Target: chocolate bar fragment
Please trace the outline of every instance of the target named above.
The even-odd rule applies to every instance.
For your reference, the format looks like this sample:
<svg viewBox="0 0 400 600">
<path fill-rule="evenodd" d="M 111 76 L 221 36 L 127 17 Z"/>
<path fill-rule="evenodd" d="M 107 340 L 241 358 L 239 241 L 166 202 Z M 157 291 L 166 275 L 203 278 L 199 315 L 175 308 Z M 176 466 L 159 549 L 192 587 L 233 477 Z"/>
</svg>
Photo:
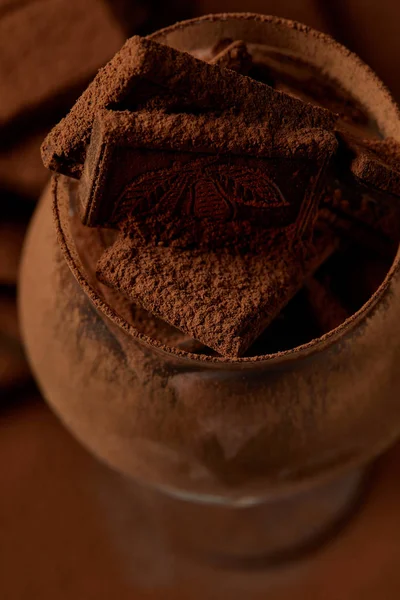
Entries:
<svg viewBox="0 0 400 600">
<path fill-rule="evenodd" d="M 355 138 L 347 132 L 342 131 L 338 132 L 339 150 L 335 159 L 321 205 L 321 217 L 331 223 L 333 228 L 342 233 L 343 237 L 352 239 L 364 247 L 383 257 L 393 257 L 400 239 L 400 145 L 391 139 L 377 140 Z"/>
<path fill-rule="evenodd" d="M 343 323 L 350 315 L 349 311 L 342 304 L 329 287 L 327 282 L 321 282 L 313 277 L 306 282 L 305 291 L 308 301 L 312 309 L 312 313 L 319 326 L 320 331 L 320 335 L 328 332 L 336 328 Z"/>
<path fill-rule="evenodd" d="M 248 50 L 252 57 L 253 64 L 248 75 L 256 79 L 267 82 L 276 89 L 292 95 L 305 102 L 321 106 L 339 115 L 341 123 L 347 127 L 366 134 L 378 134 L 378 130 L 365 111 L 362 105 L 350 96 L 349 92 L 342 89 L 337 81 L 330 79 L 326 73 L 322 74 L 320 69 L 305 61 L 298 55 L 291 52 L 259 44 L 248 44 Z"/>
<path fill-rule="evenodd" d="M 182 231 L 188 236 L 195 226 L 198 234 L 189 243 L 217 241 L 229 242 L 229 233 L 239 240 L 246 237 L 246 228 L 254 235 L 251 221 L 265 232 L 292 228 L 290 235 L 297 239 L 309 232 L 315 220 L 319 197 L 319 182 L 337 146 L 335 135 L 322 130 L 301 130 L 286 136 L 286 143 L 271 145 L 270 129 L 258 123 L 248 123 L 241 115 L 229 118 L 224 116 L 166 115 L 162 112 L 139 111 L 133 114 L 101 111 L 95 121 L 80 186 L 83 222 L 91 226 L 117 226 L 128 218 L 147 221 L 145 228 L 150 228 L 149 215 L 159 234 L 175 237 Z M 202 218 L 209 227 L 211 220 L 214 225 L 208 237 L 200 232 Z M 219 221 L 221 227 L 220 236 L 215 229 Z M 151 217 L 156 213 L 157 219 Z"/>
<path fill-rule="evenodd" d="M 289 132 L 293 132 L 300 128 L 319 128 L 333 130 L 337 117 L 328 111 L 307 105 L 296 99 L 278 92 L 267 86 L 224 68 L 201 61 L 188 54 L 150 40 L 136 36 L 127 41 L 122 49 L 98 75 L 63 121 L 53 129 L 42 146 L 42 155 L 45 166 L 51 169 L 76 178 L 81 176 L 94 119 L 99 109 L 126 110 L 136 110 L 156 95 L 174 95 L 182 98 L 181 106 L 175 107 L 175 112 L 195 110 L 209 112 L 216 111 L 225 112 L 226 117 L 242 112 L 245 118 L 268 126 L 271 141 L 279 138 L 282 145 Z M 284 113 L 285 119 L 280 118 Z"/>
<path fill-rule="evenodd" d="M 221 67 L 233 70 L 243 75 L 247 75 L 252 67 L 252 57 L 248 50 L 247 45 L 241 41 L 236 41 L 231 43 L 219 52 L 210 60 L 210 64 L 215 64 Z"/>
<path fill-rule="evenodd" d="M 73 88 L 84 85 L 96 70 L 110 58 L 123 42 L 123 35 L 119 25 L 113 18 L 108 7 L 103 0 L 68 0 L 38 0 L 30 2 L 14 3 L 0 14 L 0 129 L 27 115 L 31 116 L 52 106 Z"/>
<path fill-rule="evenodd" d="M 177 328 L 223 355 L 233 357 L 242 355 L 258 336 L 302 286 L 305 279 L 321 265 L 335 248 L 332 240 L 323 242 L 319 251 L 309 254 L 305 263 L 299 261 L 298 251 L 288 250 L 285 242 L 276 246 L 273 254 L 269 249 L 243 253 L 224 248 L 217 251 L 201 250 L 184 250 L 161 246 L 135 244 L 129 235 L 121 234 L 116 243 L 107 250 L 99 261 L 97 274 L 100 281 L 117 289 L 132 300 Z"/>
</svg>

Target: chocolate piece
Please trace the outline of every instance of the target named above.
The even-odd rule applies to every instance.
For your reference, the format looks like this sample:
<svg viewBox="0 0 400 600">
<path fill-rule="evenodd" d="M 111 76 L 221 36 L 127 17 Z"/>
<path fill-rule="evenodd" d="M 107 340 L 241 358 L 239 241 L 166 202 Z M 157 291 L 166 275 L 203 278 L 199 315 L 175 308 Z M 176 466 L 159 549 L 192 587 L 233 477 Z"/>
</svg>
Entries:
<svg viewBox="0 0 400 600">
<path fill-rule="evenodd" d="M 154 314 L 225 356 L 241 356 L 252 343 L 301 287 L 305 279 L 321 265 L 334 249 L 331 238 L 320 240 L 320 248 L 309 254 L 305 263 L 299 260 L 299 248 L 289 250 L 285 240 L 273 250 L 260 248 L 253 252 L 242 253 L 224 248 L 214 251 L 197 249 L 187 250 L 161 246 L 135 244 L 129 234 L 121 234 L 117 241 L 100 259 L 98 267 L 98 276 L 101 281 L 116 288 Z"/>
<path fill-rule="evenodd" d="M 243 75 L 247 75 L 251 68 L 252 64 L 252 57 L 247 48 L 247 45 L 241 41 L 237 41 L 231 43 L 219 52 L 210 60 L 210 64 L 216 64 L 221 67 L 233 70 Z"/>
<path fill-rule="evenodd" d="M 10 126 L 10 122 L 47 108 L 75 86 L 79 86 L 87 82 L 92 75 L 121 45 L 123 38 L 120 26 L 113 19 L 108 8 L 102 0 L 68 0 L 37 0 L 13 5 L 10 9 L 1 15 L 0 24 L 0 127 Z"/>
<path fill-rule="evenodd" d="M 355 141 L 349 142 L 349 146 L 355 155 L 351 165 L 351 170 L 355 177 L 363 184 L 374 189 L 382 192 L 400 197 L 400 144 L 390 138 L 383 140 L 364 140 L 360 142 Z M 398 205 L 400 201 L 393 201 Z"/>
<path fill-rule="evenodd" d="M 326 110 L 307 105 L 289 96 L 275 91 L 267 86 L 224 68 L 201 61 L 188 54 L 150 40 L 136 36 L 128 40 L 121 50 L 99 74 L 78 101 L 65 119 L 53 129 L 42 146 L 42 155 L 45 166 L 73 177 L 80 178 L 93 122 L 98 111 L 103 108 L 134 110 L 154 96 L 165 94 L 182 97 L 181 106 L 175 108 L 178 113 L 183 105 L 186 111 L 204 112 L 217 111 L 225 113 L 226 119 L 241 112 L 246 120 L 268 124 L 272 142 L 279 135 L 282 145 L 288 133 L 292 134 L 298 129 L 320 128 L 332 131 L 337 117 Z"/>
<path fill-rule="evenodd" d="M 253 63 L 249 75 L 257 79 L 268 82 L 279 90 L 292 95 L 303 101 L 326 108 L 339 115 L 343 126 L 359 129 L 364 132 L 368 132 L 368 127 L 373 125 L 363 106 L 350 95 L 348 91 L 344 90 L 336 80 L 330 78 L 326 72 L 322 73 L 320 69 L 305 61 L 297 54 L 280 49 L 258 44 L 249 44 L 248 49 L 252 57 Z M 374 133 L 379 133 L 375 127 Z"/>
<path fill-rule="evenodd" d="M 242 114 L 228 119 L 224 116 L 166 115 L 162 112 L 139 111 L 133 114 L 102 111 L 98 115 L 94 125 L 81 184 L 83 220 L 87 225 L 117 225 L 128 218 L 146 222 L 145 229 L 152 229 L 154 241 L 168 241 L 168 235 L 176 240 L 179 232 L 189 236 L 186 243 L 211 242 L 200 223 L 204 220 L 206 229 L 212 221 L 211 236 L 215 242 L 254 235 L 251 222 L 266 231 L 286 229 L 290 239 L 298 239 L 309 233 L 315 219 L 319 195 L 319 182 L 337 145 L 332 133 L 320 130 L 301 130 L 281 138 L 277 135 L 273 146 L 269 127 L 258 123 L 248 123 Z M 221 226 L 220 236 L 216 228 L 219 222 Z"/>
</svg>

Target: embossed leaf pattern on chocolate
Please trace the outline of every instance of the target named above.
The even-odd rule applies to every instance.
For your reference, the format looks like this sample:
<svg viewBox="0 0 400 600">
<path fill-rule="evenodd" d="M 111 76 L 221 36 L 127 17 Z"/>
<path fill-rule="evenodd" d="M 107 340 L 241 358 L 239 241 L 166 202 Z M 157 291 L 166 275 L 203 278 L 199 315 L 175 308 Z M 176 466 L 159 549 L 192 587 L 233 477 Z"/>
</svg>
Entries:
<svg viewBox="0 0 400 600">
<path fill-rule="evenodd" d="M 155 211 L 161 215 L 167 216 L 171 215 L 192 217 L 198 220 L 228 222 L 234 220 L 261 220 L 265 226 L 288 225 L 289 214 L 287 210 L 290 206 L 275 183 L 270 179 L 265 171 L 258 169 L 241 167 L 222 163 L 217 159 L 196 159 L 184 165 L 175 165 L 170 168 L 146 173 L 136 178 L 125 187 L 117 202 L 112 221 L 117 222 L 128 217 L 143 217 L 147 214 Z"/>
</svg>

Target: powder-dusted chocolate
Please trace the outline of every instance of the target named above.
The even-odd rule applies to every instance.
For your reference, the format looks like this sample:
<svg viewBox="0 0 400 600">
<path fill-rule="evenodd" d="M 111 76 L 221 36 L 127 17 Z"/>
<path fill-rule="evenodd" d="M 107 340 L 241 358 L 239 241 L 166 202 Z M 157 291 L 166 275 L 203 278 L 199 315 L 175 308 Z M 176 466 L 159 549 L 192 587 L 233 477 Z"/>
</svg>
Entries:
<svg viewBox="0 0 400 600">
<path fill-rule="evenodd" d="M 235 117 L 204 115 L 167 115 L 161 111 L 138 111 L 134 113 L 103 111 L 96 117 L 81 183 L 81 197 L 84 222 L 89 225 L 115 225 L 129 217 L 145 224 L 141 229 L 148 231 L 154 242 L 180 239 L 184 245 L 203 242 L 216 244 L 218 240 L 253 236 L 254 225 L 268 233 L 273 229 L 287 229 L 289 238 L 301 238 L 310 228 L 315 220 L 318 201 L 318 184 L 337 145 L 334 134 L 320 129 L 294 131 L 272 145 L 269 126 L 250 122 L 241 114 Z M 219 222 L 223 231 L 216 231 Z"/>
<path fill-rule="evenodd" d="M 225 356 L 241 356 L 303 284 L 304 280 L 322 264 L 335 248 L 331 238 L 320 240 L 320 251 L 309 252 L 304 262 L 299 260 L 299 248 L 289 249 L 285 240 L 271 252 L 270 248 L 244 253 L 224 248 L 215 251 L 205 250 L 183 250 L 169 247 L 140 244 L 136 246 L 129 235 L 121 234 L 117 241 L 100 259 L 98 267 L 98 276 L 100 280 L 116 288 L 154 314 Z"/>
<path fill-rule="evenodd" d="M 236 41 L 229 44 L 214 55 L 209 64 L 216 64 L 222 67 L 236 71 L 243 75 L 247 75 L 249 72 L 253 63 L 252 57 L 248 50 L 247 45 L 241 41 Z"/>
<path fill-rule="evenodd" d="M 253 64 L 249 72 L 250 76 L 270 84 L 276 89 L 290 94 L 306 102 L 326 108 L 339 115 L 342 124 L 353 129 L 358 127 L 367 129 L 370 124 L 370 119 L 360 102 L 356 101 L 336 80 L 331 79 L 328 73 L 323 73 L 318 69 L 302 59 L 299 55 L 260 44 L 253 44 L 249 46 Z"/>
<path fill-rule="evenodd" d="M 9 127 L 11 122 L 48 107 L 58 101 L 74 87 L 80 86 L 88 81 L 94 72 L 121 46 L 123 39 L 121 28 L 111 14 L 109 8 L 103 0 L 68 0 L 35 0 L 37 1 L 16 3 L 0 14 L 0 128 L 5 126 Z"/>
<path fill-rule="evenodd" d="M 271 140 L 278 136 L 283 144 L 287 132 L 292 133 L 298 129 L 320 128 L 332 131 L 337 117 L 328 111 L 305 104 L 290 96 L 277 92 L 268 86 L 224 68 L 201 61 L 188 54 L 150 40 L 136 36 L 128 40 L 121 50 L 98 75 L 67 116 L 49 135 L 42 146 L 42 155 L 45 166 L 70 176 L 80 178 L 93 123 L 97 112 L 103 108 L 115 110 L 135 110 L 155 96 L 165 94 L 180 97 L 180 106 L 174 106 L 175 112 L 189 111 L 224 112 L 227 118 L 241 111 L 249 121 L 268 124 Z"/>
</svg>

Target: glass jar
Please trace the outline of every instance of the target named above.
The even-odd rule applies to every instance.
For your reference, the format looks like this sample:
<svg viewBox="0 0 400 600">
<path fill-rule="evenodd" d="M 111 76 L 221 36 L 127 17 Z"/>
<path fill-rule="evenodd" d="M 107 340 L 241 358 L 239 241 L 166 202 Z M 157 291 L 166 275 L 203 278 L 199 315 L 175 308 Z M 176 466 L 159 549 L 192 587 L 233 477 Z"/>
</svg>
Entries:
<svg viewBox="0 0 400 600">
<path fill-rule="evenodd" d="M 382 286 L 359 311 L 334 331 L 308 344 L 280 354 L 247 359 L 227 359 L 192 355 L 162 347 L 160 343 L 138 332 L 98 291 L 73 226 L 74 187 L 67 179 L 56 175 L 41 199 L 27 238 L 21 272 L 20 304 L 23 333 L 31 364 L 45 398 L 72 432 L 98 458 L 151 491 L 163 512 L 163 524 L 174 544 L 187 551 L 219 560 L 243 564 L 260 560 L 277 561 L 317 541 L 346 515 L 357 499 L 369 464 L 399 438 L 400 342 L 400 279 L 398 255 Z M 151 35 L 152 39 L 198 55 L 225 37 L 290 51 L 324 70 L 357 99 L 378 125 L 381 136 L 400 140 L 400 118 L 397 106 L 376 76 L 355 56 L 327 36 L 277 18 L 243 14 L 209 16 L 179 24 Z"/>
</svg>

